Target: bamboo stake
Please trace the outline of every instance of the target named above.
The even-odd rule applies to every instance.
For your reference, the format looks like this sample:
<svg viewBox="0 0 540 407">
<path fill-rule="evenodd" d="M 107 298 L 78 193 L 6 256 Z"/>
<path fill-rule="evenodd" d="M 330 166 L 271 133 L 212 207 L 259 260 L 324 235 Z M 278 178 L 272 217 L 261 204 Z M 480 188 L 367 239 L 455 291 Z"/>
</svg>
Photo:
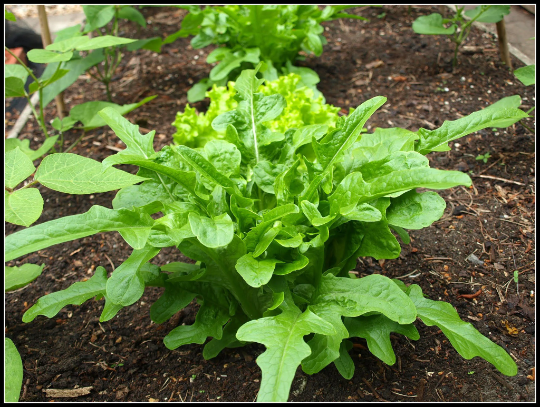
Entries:
<svg viewBox="0 0 540 407">
<path fill-rule="evenodd" d="M 48 22 L 46 11 L 44 5 L 37 5 L 37 9 L 40 23 L 42 40 L 44 48 L 52 43 Z M 63 92 L 62 92 L 56 96 L 55 95 L 55 100 L 57 108 L 57 113 L 61 121 L 67 113 L 65 105 L 63 96 Z"/>
<path fill-rule="evenodd" d="M 510 70 L 513 70 L 509 52 L 508 42 L 506 34 L 505 24 L 504 22 L 504 17 L 501 21 L 496 23 L 498 39 L 499 49 L 501 54 L 501 58 L 503 62 L 507 65 Z"/>
</svg>

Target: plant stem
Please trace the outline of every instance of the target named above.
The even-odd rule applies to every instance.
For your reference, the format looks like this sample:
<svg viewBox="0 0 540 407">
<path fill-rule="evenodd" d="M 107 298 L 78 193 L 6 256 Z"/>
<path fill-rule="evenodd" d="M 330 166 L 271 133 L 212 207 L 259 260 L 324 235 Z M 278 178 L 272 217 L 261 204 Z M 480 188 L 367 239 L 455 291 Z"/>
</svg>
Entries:
<svg viewBox="0 0 540 407">
<path fill-rule="evenodd" d="M 86 133 L 86 132 L 83 127 L 83 134 L 70 146 L 63 152 L 66 153 L 67 153 L 77 145 L 84 137 Z"/>
<path fill-rule="evenodd" d="M 39 83 L 38 79 L 37 78 L 33 73 L 32 70 L 27 67 L 14 53 L 5 46 L 5 50 L 17 60 L 21 65 L 29 74 L 35 81 Z"/>
<path fill-rule="evenodd" d="M 39 183 L 37 180 L 33 180 L 33 181 L 29 183 L 26 185 L 25 185 L 17 190 L 15 191 L 19 191 L 26 188 L 30 187 Z"/>
<path fill-rule="evenodd" d="M 533 134 L 535 134 L 534 130 L 529 127 L 522 122 L 520 121 L 519 123 Z"/>
</svg>

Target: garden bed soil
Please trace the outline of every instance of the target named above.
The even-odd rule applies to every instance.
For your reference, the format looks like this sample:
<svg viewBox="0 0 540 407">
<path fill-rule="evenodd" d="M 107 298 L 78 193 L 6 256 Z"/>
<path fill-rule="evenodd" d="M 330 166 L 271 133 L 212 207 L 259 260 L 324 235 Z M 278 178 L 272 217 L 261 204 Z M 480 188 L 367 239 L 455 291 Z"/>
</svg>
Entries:
<svg viewBox="0 0 540 407">
<path fill-rule="evenodd" d="M 389 367 L 370 354 L 363 339 L 355 338 L 351 353 L 356 369 L 352 380 L 343 379 L 332 364 L 311 377 L 298 369 L 291 390 L 290 401 L 340 402 L 349 401 L 535 401 L 535 242 L 534 238 L 535 170 L 535 136 L 519 122 L 507 129 L 486 129 L 451 143 L 452 151 L 429 154 L 433 168 L 470 172 L 474 185 L 439 192 L 449 202 L 443 218 L 425 230 L 411 231 L 412 240 L 397 259 L 377 262 L 370 258 L 359 258 L 356 270 L 361 276 L 377 273 L 419 285 L 431 299 L 451 302 L 464 320 L 473 324 L 480 332 L 507 350 L 518 365 L 518 375 L 506 378 L 481 358 L 465 360 L 457 353 L 439 329 L 416 322 L 421 338 L 413 343 L 402 336 L 391 335 L 398 362 Z M 153 324 L 148 309 L 161 293 L 161 288 L 148 288 L 141 300 L 107 323 L 98 323 L 104 300 L 91 300 L 80 306 L 67 306 L 52 320 L 41 316 L 30 323 L 21 323 L 22 314 L 42 296 L 65 288 L 90 276 L 99 264 L 110 272 L 129 256 L 131 250 L 118 233 L 101 234 L 51 247 L 7 263 L 10 267 L 26 263 L 45 264 L 44 274 L 27 287 L 5 295 L 6 333 L 20 351 L 24 366 L 24 385 L 21 401 L 64 401 L 46 390 L 91 387 L 90 392 L 71 401 L 255 401 L 262 374 L 255 361 L 265 348 L 255 343 L 239 349 L 227 349 L 214 359 L 203 360 L 202 345 L 187 345 L 172 351 L 163 346 L 163 337 L 178 324 L 193 324 L 197 305 L 193 303 L 162 325 Z M 319 87 L 329 103 L 343 108 L 342 113 L 379 94 L 388 97 L 387 103 L 367 122 L 371 132 L 375 127 L 433 128 L 478 110 L 506 96 L 522 95 L 524 111 L 535 105 L 534 87 L 524 87 L 500 61 L 495 37 L 473 28 L 465 45 L 479 46 L 484 52 L 459 56 L 459 66 L 451 70 L 452 44 L 445 36 L 419 36 L 409 28 L 416 17 L 438 11 L 436 6 L 386 6 L 382 8 L 357 8 L 354 12 L 370 18 L 369 22 L 348 19 L 324 23 L 328 40 L 321 58 L 308 58 L 300 63 L 317 71 L 321 79 Z M 192 50 L 187 37 L 165 46 L 159 55 L 145 50 L 126 55 L 112 86 L 115 103 L 133 103 L 156 93 L 159 97 L 126 116 L 144 131 L 156 129 L 155 150 L 172 142 L 173 122 L 177 111 L 183 111 L 189 86 L 208 75 L 211 66 L 204 61 L 211 48 Z M 91 195 L 66 195 L 40 187 L 46 206 L 37 223 L 84 212 L 94 204 L 110 207 L 115 192 Z M 178 30 L 185 11 L 171 8 L 143 8 L 142 12 L 152 24 L 141 30 L 133 23 L 121 24 L 122 36 L 138 38 L 170 34 Z M 100 161 L 124 146 L 108 127 L 88 132 L 71 152 Z M 64 93 L 68 107 L 90 100 L 105 100 L 105 88 L 92 80 L 81 78 Z M 35 149 L 43 140 L 35 120 L 29 120 L 19 137 L 30 139 Z M 186 259 L 174 248 L 163 249 L 152 262 L 158 265 Z M 82 135 L 79 130 L 67 132 L 67 146 Z M 473 253 L 484 263 L 477 266 L 466 259 Z M 49 121 L 56 114 L 53 102 L 46 110 Z M 7 120 L 6 135 L 16 118 L 16 111 Z M 6 223 L 6 235 L 22 228 Z M 193 105 L 203 112 L 209 102 L 203 101 Z M 513 282 L 513 270 L 519 270 L 519 287 Z M 534 129 L 534 117 L 522 122 Z M 476 157 L 490 152 L 486 163 Z M 524 65 L 514 58 L 514 68 Z M 479 294 L 470 300 L 461 295 Z M 123 166 L 134 173 L 136 167 Z"/>
</svg>

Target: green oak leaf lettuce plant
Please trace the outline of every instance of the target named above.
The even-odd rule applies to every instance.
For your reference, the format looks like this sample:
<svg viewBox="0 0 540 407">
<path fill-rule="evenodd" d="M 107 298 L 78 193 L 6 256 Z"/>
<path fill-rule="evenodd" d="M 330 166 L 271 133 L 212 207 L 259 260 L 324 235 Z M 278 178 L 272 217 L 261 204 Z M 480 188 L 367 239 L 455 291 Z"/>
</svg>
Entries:
<svg viewBox="0 0 540 407">
<path fill-rule="evenodd" d="M 506 127 L 526 116 L 515 99 L 498 103 L 454 121 L 447 121 L 436 130 L 376 129 L 373 134 L 360 133 L 365 123 L 387 100 L 380 96 L 367 100 L 346 117 L 340 117 L 333 129 L 321 124 L 275 132 L 263 124 L 282 115 L 287 103 L 280 93 L 266 95 L 258 91 L 263 80 L 256 78 L 256 70 L 244 70 L 235 83 L 237 108 L 217 116 L 211 124 L 217 130 L 225 130 L 225 139 L 208 141 L 202 148 L 169 145 L 157 152 L 153 148 L 154 131 L 145 134 L 111 108 L 98 113 L 126 145 L 126 149 L 105 159 L 90 184 L 83 174 L 60 170 L 60 164 L 72 159 L 57 153 L 55 167 L 44 161 L 35 175 L 52 173 L 49 184 L 66 193 L 94 193 L 114 164 L 138 165 L 143 182 L 122 187 L 112 202 L 112 209 L 94 205 L 88 212 L 42 223 L 6 236 L 5 255 L 7 261 L 53 245 L 105 231 L 118 231 L 134 251 L 110 276 L 100 265 L 91 279 L 40 298 L 23 316 L 23 322 L 30 322 L 40 315 L 54 317 L 65 305 L 82 303 L 92 298 L 106 299 L 100 322 L 111 320 L 123 308 L 138 302 L 147 286 L 162 287 L 162 296 L 150 307 L 150 318 L 160 325 L 195 299 L 200 304 L 194 324 L 177 326 L 163 338 L 169 350 L 191 343 L 205 344 L 202 355 L 209 360 L 224 350 L 257 341 L 267 348 L 256 360 L 263 373 L 257 401 L 287 401 L 296 368 L 313 375 L 333 362 L 344 377 L 350 380 L 355 368 L 348 351 L 353 337 L 365 338 L 371 352 L 387 364 L 396 362 L 389 335 L 394 331 L 415 340 L 420 339 L 414 323 L 418 317 L 427 326 L 437 325 L 463 358 L 483 357 L 505 375 L 516 375 L 517 366 L 505 350 L 480 334 L 470 323 L 463 322 L 450 304 L 425 298 L 419 285 L 409 285 L 378 274 L 358 278 L 351 272 L 359 255 L 389 260 L 399 256 L 401 246 L 393 232 L 409 242 L 407 231 L 425 228 L 442 216 L 446 203 L 435 191 L 417 192 L 417 188 L 436 190 L 471 185 L 471 179 L 464 173 L 430 168 L 426 153 L 449 150 L 448 142 L 486 127 Z M 162 248 L 175 246 L 195 263 L 151 263 Z"/>
<path fill-rule="evenodd" d="M 334 5 L 321 8 L 316 5 L 227 5 L 223 6 L 182 6 L 190 11 L 183 19 L 180 30 L 164 39 L 164 43 L 172 42 L 180 37 L 192 36 L 191 45 L 195 50 L 214 44 L 220 45 L 207 56 L 207 63 L 218 63 L 212 69 L 208 78 L 203 79 L 192 87 L 188 93 L 188 102 L 193 103 L 204 99 L 206 90 L 214 84 L 224 86 L 230 81 L 234 81 L 243 69 L 255 67 L 259 62 L 264 61 L 267 67 L 262 74 L 265 79 L 275 79 L 280 75 L 292 72 L 300 74 L 304 85 L 310 86 L 318 95 L 315 85 L 320 81 L 318 75 L 309 68 L 294 66 L 295 61 L 302 59 L 300 52 L 309 53 L 320 56 L 326 43 L 322 22 L 342 18 L 367 19 L 357 15 L 342 12 L 355 5 Z"/>
</svg>

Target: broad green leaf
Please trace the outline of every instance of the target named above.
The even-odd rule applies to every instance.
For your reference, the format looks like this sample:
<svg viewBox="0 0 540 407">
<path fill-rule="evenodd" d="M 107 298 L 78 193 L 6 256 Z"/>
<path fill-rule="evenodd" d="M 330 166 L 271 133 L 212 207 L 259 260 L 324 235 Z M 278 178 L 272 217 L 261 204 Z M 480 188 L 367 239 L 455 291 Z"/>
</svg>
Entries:
<svg viewBox="0 0 540 407">
<path fill-rule="evenodd" d="M 313 124 L 311 125 L 304 126 L 295 131 L 293 138 L 293 147 L 295 151 L 301 146 L 312 142 L 314 137 L 317 141 L 321 138 L 326 134 L 328 130 L 328 126 L 324 124 Z"/>
<path fill-rule="evenodd" d="M 99 319 L 99 322 L 106 322 L 110 320 L 116 316 L 117 314 L 124 306 L 117 304 L 114 303 L 108 299 L 106 293 L 103 294 L 103 295 L 105 299 L 105 304 Z"/>
<path fill-rule="evenodd" d="M 262 159 L 261 154 L 261 147 L 283 139 L 283 135 L 273 132 L 262 123 L 274 119 L 280 115 L 286 105 L 284 98 L 279 94 L 267 96 L 257 91 L 264 80 L 255 78 L 257 70 L 243 70 L 235 84 L 235 88 L 238 93 L 237 97 L 239 101 L 237 109 L 223 114 L 215 118 L 211 126 L 216 130 L 225 130 L 229 124 L 232 124 L 238 132 L 239 138 L 252 155 L 254 165 Z"/>
<path fill-rule="evenodd" d="M 146 98 L 137 103 L 122 105 L 118 105 L 113 103 L 101 101 L 93 101 L 80 104 L 73 107 L 70 111 L 70 117 L 74 120 L 82 122 L 85 130 L 89 130 L 106 125 L 106 121 L 97 113 L 106 108 L 110 108 L 115 110 L 122 116 L 155 99 L 157 95 Z"/>
<path fill-rule="evenodd" d="M 44 201 L 38 189 L 36 188 L 29 188 L 17 190 L 12 193 L 5 192 L 5 221 L 11 223 L 27 227 L 36 221 L 40 216 L 43 210 Z"/>
<path fill-rule="evenodd" d="M 285 247 L 295 248 L 298 247 L 302 244 L 303 240 L 303 236 L 300 234 L 296 234 L 296 235 L 288 239 L 276 239 L 274 240 L 282 246 Z"/>
<path fill-rule="evenodd" d="M 172 283 L 168 284 L 166 281 L 165 286 L 165 292 L 159 297 L 157 301 L 153 303 L 150 309 L 150 317 L 152 321 L 158 324 L 164 323 L 179 311 L 186 307 L 193 299 L 196 294 L 187 291 Z"/>
<path fill-rule="evenodd" d="M 239 259 L 236 265 L 236 269 L 238 272 L 251 287 L 260 287 L 268 283 L 271 278 L 276 265 L 280 260 L 270 259 L 261 260 L 255 259 L 253 253 L 248 253 Z"/>
<path fill-rule="evenodd" d="M 252 48 L 239 51 L 232 53 L 228 53 L 224 54 L 223 58 L 220 63 L 213 68 L 210 73 L 210 80 L 215 81 L 221 80 L 228 77 L 229 73 L 234 69 L 240 66 L 242 62 L 247 61 L 254 63 L 258 63 L 259 59 L 260 52 L 259 48 Z M 215 57 L 215 54 L 211 59 L 212 61 Z"/>
<path fill-rule="evenodd" d="M 214 165 L 207 160 L 200 154 L 196 151 L 186 146 L 178 145 L 174 151 L 179 153 L 184 161 L 193 168 L 200 174 L 210 181 L 223 187 L 232 193 L 236 185 L 229 178 L 218 171 Z"/>
<path fill-rule="evenodd" d="M 126 48 L 128 51 L 132 51 L 140 49 L 145 49 L 150 50 L 157 53 L 161 53 L 161 48 L 163 44 L 163 41 L 161 37 L 153 37 L 151 38 L 143 39 L 127 44 Z"/>
<path fill-rule="evenodd" d="M 32 160 L 18 147 L 15 148 L 6 152 L 4 156 L 5 157 L 4 170 L 4 182 L 6 187 L 13 189 L 32 174 L 35 170 Z"/>
<path fill-rule="evenodd" d="M 25 286 L 36 279 L 42 273 L 45 263 L 40 266 L 34 264 L 26 263 L 17 268 L 17 266 L 11 267 L 5 267 L 5 281 L 4 279 L 5 292 L 12 291 Z"/>
<path fill-rule="evenodd" d="M 32 49 L 27 53 L 27 57 L 31 62 L 38 63 L 50 63 L 68 61 L 72 58 L 74 52 L 67 52 L 59 53 L 42 49 Z"/>
<path fill-rule="evenodd" d="M 161 249 L 148 246 L 139 250 L 134 250 L 130 256 L 118 267 L 114 270 L 106 285 L 106 292 L 109 299 L 116 304 L 124 306 L 128 306 L 138 301 L 143 294 L 145 286 L 143 277 L 139 271 L 142 266 L 158 254 Z"/>
<path fill-rule="evenodd" d="M 405 229 L 412 229 L 417 230 L 429 226 L 434 222 L 438 220 L 443 216 L 446 205 L 446 201 L 435 192 L 430 192 L 418 193 L 412 190 L 396 198 L 391 198 L 391 204 L 387 211 L 386 216 L 389 223 Z"/>
<path fill-rule="evenodd" d="M 240 174 L 241 154 L 237 147 L 233 144 L 223 140 L 212 140 L 204 145 L 204 152 L 208 161 L 222 174 L 226 177 L 230 177 L 232 175 Z"/>
<path fill-rule="evenodd" d="M 334 362 L 335 365 L 340 374 L 347 380 L 349 380 L 353 378 L 355 368 L 354 363 L 351 357 L 348 352 L 353 346 L 352 342 L 344 340 L 340 346 L 339 353 L 340 355 Z"/>
<path fill-rule="evenodd" d="M 187 344 L 194 343 L 201 344 L 205 342 L 208 337 L 212 337 L 218 339 L 222 339 L 223 330 L 223 326 L 229 318 L 228 312 L 217 305 L 205 302 L 200 307 L 195 319 L 195 323 L 191 325 L 178 326 L 166 335 L 164 339 L 165 346 L 169 349 L 175 349 L 180 346 Z"/>
<path fill-rule="evenodd" d="M 258 257 L 264 253 L 279 233 L 281 229 L 281 222 L 276 222 L 274 226 L 267 231 L 260 237 L 258 242 L 255 248 L 253 253 L 253 257 Z"/>
<path fill-rule="evenodd" d="M 495 104 L 482 110 L 478 111 L 454 121 L 445 121 L 439 129 L 431 130 L 419 129 L 417 133 L 420 139 L 415 148 L 420 153 L 425 155 L 438 147 L 445 145 L 450 141 L 460 138 L 477 131 L 486 128 L 494 127 L 501 128 L 507 127 L 528 116 L 526 113 L 516 108 L 506 108 L 504 104 L 503 106 Z"/>
<path fill-rule="evenodd" d="M 109 157 L 102 162 L 105 167 L 122 163 L 122 156 L 138 156 L 141 158 L 147 159 L 155 153 L 153 146 L 153 139 L 156 131 L 152 131 L 145 135 L 139 134 L 139 126 L 131 123 L 126 119 L 122 117 L 122 114 L 112 107 L 108 107 L 98 112 L 105 122 L 126 145 L 126 149 L 114 155 Z"/>
<path fill-rule="evenodd" d="M 404 335 L 413 340 L 417 340 L 421 337 L 413 324 L 400 324 L 387 318 L 385 315 L 373 315 L 371 316 L 362 316 L 354 318 L 345 318 L 344 323 L 349 333 L 350 337 L 358 337 L 366 339 L 368 347 L 371 353 L 389 365 L 393 365 L 397 361 L 394 353 L 390 339 L 390 333 L 395 332 Z"/>
<path fill-rule="evenodd" d="M 222 215 L 211 218 L 200 216 L 192 211 L 189 215 L 189 221 L 192 231 L 203 245 L 210 248 L 214 248 L 228 245 L 234 237 L 234 225 L 229 215 L 226 213 Z"/>
<path fill-rule="evenodd" d="M 5 98 L 16 97 L 24 97 L 26 94 L 24 87 L 24 82 L 20 78 L 16 77 L 9 77 L 5 79 Z"/>
<path fill-rule="evenodd" d="M 322 53 L 323 49 L 321 41 L 319 35 L 311 33 L 308 33 L 304 41 L 307 49 L 313 52 L 316 56 L 320 56 Z"/>
<path fill-rule="evenodd" d="M 90 53 L 88 56 L 79 59 L 75 59 L 62 63 L 61 68 L 70 71 L 57 81 L 43 89 L 43 107 L 46 107 L 55 97 L 57 95 L 66 89 L 76 81 L 85 71 L 103 61 L 105 57 L 102 50 L 98 50 Z M 41 78 L 42 79 L 52 76 L 56 70 L 58 63 L 48 64 Z"/>
<path fill-rule="evenodd" d="M 261 384 L 257 398 L 258 402 L 283 402 L 287 401 L 291 385 L 298 366 L 304 358 L 310 355 L 310 349 L 303 339 L 305 335 L 314 332 L 324 335 L 331 335 L 334 331 L 330 324 L 312 312 L 309 308 L 303 313 L 290 300 L 283 303 L 280 307 L 284 312 L 276 316 L 262 318 L 248 322 L 240 327 L 236 336 L 238 340 L 244 341 L 257 342 L 266 346 L 266 351 L 257 358 L 256 362 L 262 370 L 262 377 Z"/>
<path fill-rule="evenodd" d="M 444 26 L 443 21 L 441 14 L 437 13 L 432 14 L 418 17 L 413 23 L 412 27 L 413 31 L 419 34 L 440 35 L 438 34 L 449 35 L 454 34 L 457 26 L 454 24 L 447 28 Z"/>
<path fill-rule="evenodd" d="M 336 214 L 323 217 L 317 208 L 315 204 L 305 200 L 301 202 L 302 213 L 303 212 L 313 226 L 318 227 L 326 224 L 332 221 L 336 216 Z"/>
<path fill-rule="evenodd" d="M 389 224 L 388 226 L 397 233 L 405 245 L 406 244 L 409 245 L 411 240 L 409 234 L 404 229 L 400 227 L 395 225 Z"/>
<path fill-rule="evenodd" d="M 75 50 L 79 46 L 84 44 L 90 41 L 90 37 L 87 35 L 82 36 L 76 36 L 60 41 L 56 41 L 45 48 L 46 50 L 51 51 L 66 52 Z"/>
<path fill-rule="evenodd" d="M 331 273 L 322 277 L 321 282 L 311 306 L 312 311 L 326 321 L 332 324 L 336 333 L 332 335 L 316 335 L 308 343 L 312 350 L 312 354 L 302 362 L 302 369 L 310 375 L 317 372 L 339 357 L 339 352 L 341 341 L 349 336 L 348 332 L 341 320 L 341 316 L 352 317 L 360 316 L 369 312 L 377 312 L 400 324 L 410 324 L 416 319 L 416 311 L 413 303 L 401 289 L 388 278 L 381 275 L 372 275 L 358 279 L 351 279 L 347 277 L 334 277 Z"/>
<path fill-rule="evenodd" d="M 478 332 L 471 323 L 463 322 L 451 304 L 441 301 L 435 301 L 428 299 L 423 296 L 421 288 L 414 284 L 409 287 L 409 295 L 416 307 L 418 316 L 427 327 L 435 325 L 439 327 L 459 354 L 466 359 L 470 359 L 476 356 L 479 356 L 492 364 L 502 373 L 508 376 L 513 376 L 517 374 L 517 367 L 515 363 L 508 353 L 502 348 Z"/>
<path fill-rule="evenodd" d="M 30 253 L 58 244 L 88 236 L 101 232 L 114 231 L 120 232 L 124 239 L 135 249 L 140 249 L 144 247 L 154 221 L 148 214 L 135 212 L 124 209 L 114 210 L 95 205 L 87 212 L 82 214 L 69 216 L 39 224 L 8 235 L 5 239 L 5 262 Z"/>
<path fill-rule="evenodd" d="M 230 320 L 223 329 L 223 334 L 221 339 L 214 338 L 205 345 L 203 351 L 203 356 L 206 361 L 217 356 L 224 348 L 233 348 L 242 346 L 245 344 L 237 340 L 236 333 L 241 326 L 248 321 L 247 317 L 242 313 L 236 313 Z"/>
<path fill-rule="evenodd" d="M 480 15 L 475 21 L 479 22 L 490 23 L 496 23 L 502 20 L 504 16 L 510 13 L 510 5 L 491 5 L 489 6 L 478 6 L 474 9 L 465 11 L 464 15 L 472 19 Z"/>
<path fill-rule="evenodd" d="M 525 86 L 534 85 L 535 83 L 535 65 L 529 65 L 524 67 L 516 69 L 514 72 L 514 74 L 520 82 L 522 82 Z"/>
<path fill-rule="evenodd" d="M 85 27 L 85 31 L 88 32 L 104 26 L 110 22 L 114 18 L 115 12 L 115 5 L 83 5 L 82 7 L 87 19 L 87 26 Z"/>
<path fill-rule="evenodd" d="M 68 115 L 67 117 L 65 117 L 61 120 L 57 117 L 55 118 L 51 124 L 53 128 L 61 132 L 65 132 L 69 130 L 74 126 L 77 121 Z"/>
<path fill-rule="evenodd" d="M 146 21 L 143 15 L 137 10 L 131 6 L 124 6 L 119 10 L 118 15 L 119 18 L 123 18 L 138 23 L 141 27 L 146 27 Z"/>
<path fill-rule="evenodd" d="M 96 49 L 123 45 L 135 42 L 136 40 L 132 39 L 119 37 L 108 35 L 93 37 L 89 41 L 80 44 L 75 47 L 76 50 L 81 51 L 87 51 Z"/>
<path fill-rule="evenodd" d="M 301 254 L 293 255 L 293 260 L 289 262 L 281 262 L 276 265 L 274 272 L 275 275 L 286 275 L 291 273 L 295 271 L 304 269 L 309 263 L 309 259 L 305 256 Z"/>
<path fill-rule="evenodd" d="M 11 64 L 3 66 L 5 70 L 4 75 L 5 79 L 10 78 L 8 77 L 13 77 L 21 79 L 22 82 L 25 83 L 29 75 L 29 72 L 24 67 L 19 64 Z"/>
<path fill-rule="evenodd" d="M 105 268 L 99 266 L 92 277 L 87 281 L 74 283 L 66 289 L 43 296 L 29 309 L 24 314 L 22 318 L 23 322 L 27 323 L 32 321 L 39 315 L 43 315 L 49 318 L 54 317 L 61 309 L 67 305 L 79 305 L 88 300 L 104 293 L 107 280 L 107 272 Z"/>
<path fill-rule="evenodd" d="M 258 187 L 263 191 L 267 193 L 274 194 L 274 187 L 277 177 L 285 170 L 285 166 L 281 164 L 275 164 L 268 161 L 264 160 L 258 162 L 253 169 L 253 178 Z"/>
<path fill-rule="evenodd" d="M 5 354 L 4 358 L 5 384 L 5 402 L 11 403 L 12 402 L 19 402 L 20 393 L 22 388 L 23 376 L 23 365 L 22 360 L 18 351 L 11 339 L 5 337 Z"/>
<path fill-rule="evenodd" d="M 386 98 L 379 96 L 371 99 L 365 102 L 361 105 L 351 114 L 347 117 L 342 128 L 328 134 L 319 142 L 314 141 L 312 144 L 317 156 L 318 161 L 322 166 L 324 172 L 328 172 L 346 150 L 348 150 L 356 140 L 366 122 L 375 111 L 386 102 Z M 304 198 L 310 200 L 309 195 Z"/>
<path fill-rule="evenodd" d="M 83 34 L 81 30 L 81 24 L 76 24 L 76 25 L 65 28 L 56 32 L 56 36 L 54 39 L 53 43 L 56 43 L 68 39 L 80 36 L 84 35 Z"/>
<path fill-rule="evenodd" d="M 123 171 L 113 168 L 108 168 L 104 170 L 102 164 L 94 160 L 84 157 L 69 153 L 57 153 L 45 157 L 35 174 L 35 179 L 49 188 L 58 191 L 71 194 L 88 194 L 109 191 L 119 189 L 146 180 L 146 178 L 139 177 Z"/>
<path fill-rule="evenodd" d="M 194 103 L 203 100 L 206 96 L 206 91 L 213 86 L 213 82 L 208 78 L 204 78 L 188 90 L 187 95 L 187 99 L 189 103 Z"/>
<path fill-rule="evenodd" d="M 382 259 L 390 259 L 397 258 L 401 251 L 401 247 L 395 236 L 391 233 L 386 216 L 386 211 L 390 203 L 390 198 L 379 198 L 373 205 L 379 210 L 382 215 L 382 219 L 377 222 L 364 223 L 361 225 L 363 237 L 362 242 L 358 251 L 357 256 L 369 256 L 373 257 L 377 260 Z"/>
</svg>

